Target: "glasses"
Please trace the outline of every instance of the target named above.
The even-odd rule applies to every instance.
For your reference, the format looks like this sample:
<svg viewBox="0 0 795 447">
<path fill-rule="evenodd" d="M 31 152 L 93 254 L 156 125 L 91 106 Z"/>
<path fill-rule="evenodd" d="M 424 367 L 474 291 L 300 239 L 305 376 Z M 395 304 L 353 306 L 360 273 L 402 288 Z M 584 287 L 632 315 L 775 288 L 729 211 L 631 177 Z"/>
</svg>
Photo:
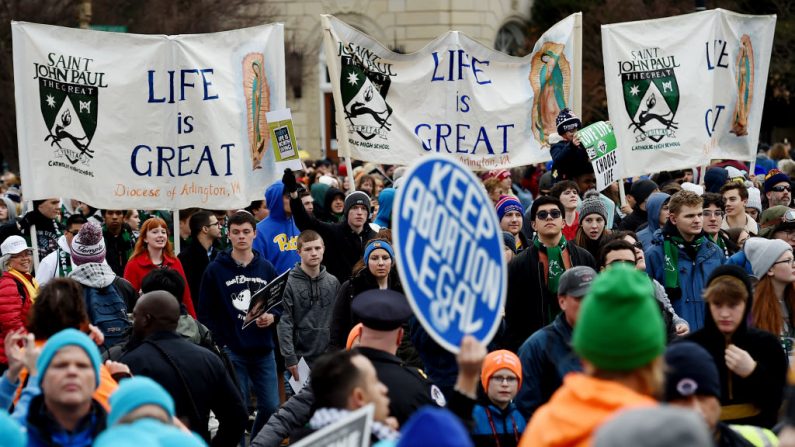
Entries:
<svg viewBox="0 0 795 447">
<path fill-rule="evenodd" d="M 778 192 L 782 192 L 786 191 L 789 192 L 791 191 L 791 187 L 786 185 L 782 185 L 780 186 L 775 186 L 771 188 L 771 191 Z"/>
<path fill-rule="evenodd" d="M 641 241 L 637 241 L 632 244 L 634 248 L 641 249 L 641 250 L 643 249 L 643 245 Z"/>
<path fill-rule="evenodd" d="M 724 211 L 718 210 L 713 211 L 709 210 L 705 210 L 704 212 L 703 210 L 703 216 L 709 218 L 714 217 L 718 218 L 724 216 Z"/>
<path fill-rule="evenodd" d="M 505 383 L 509 385 L 513 385 L 514 384 L 518 381 L 517 377 L 511 376 L 498 376 L 494 375 L 496 376 L 492 376 L 490 380 L 500 383 Z"/>
<path fill-rule="evenodd" d="M 559 210 L 555 210 L 549 211 L 543 210 L 545 211 L 540 211 L 536 213 L 536 218 L 540 220 L 546 220 L 551 217 L 553 220 L 556 219 L 560 218 L 562 214 Z"/>
<path fill-rule="evenodd" d="M 76 236 L 79 232 L 79 230 L 67 230 L 66 233 L 73 235 L 71 236 Z"/>
<path fill-rule="evenodd" d="M 779 261 L 773 263 L 773 265 L 780 264 L 789 264 L 791 267 L 794 263 L 795 265 L 795 258 L 789 258 L 791 259 L 787 259 Z"/>
<path fill-rule="evenodd" d="M 13 259 L 32 257 L 32 251 L 31 249 L 28 249 L 12 255 L 9 257 Z"/>
<path fill-rule="evenodd" d="M 210 223 L 208 225 L 204 225 L 207 227 L 211 227 L 215 226 L 220 228 L 222 226 L 220 221 L 216 221 L 218 222 Z"/>
</svg>

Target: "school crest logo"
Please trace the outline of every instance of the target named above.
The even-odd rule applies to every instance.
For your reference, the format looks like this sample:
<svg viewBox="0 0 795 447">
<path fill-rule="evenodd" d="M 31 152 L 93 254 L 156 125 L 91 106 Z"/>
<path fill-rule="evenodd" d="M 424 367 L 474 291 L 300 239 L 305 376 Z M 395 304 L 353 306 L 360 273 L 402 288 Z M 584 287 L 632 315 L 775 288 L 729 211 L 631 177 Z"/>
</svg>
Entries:
<svg viewBox="0 0 795 447">
<path fill-rule="evenodd" d="M 391 64 L 383 63 L 368 50 L 351 44 L 341 47 L 341 70 L 340 87 L 345 116 L 349 132 L 358 134 L 363 140 L 370 140 L 377 136 L 382 139 L 386 139 L 392 124 L 390 120 L 392 109 L 386 100 L 387 95 L 391 84 L 392 68 Z"/>
<path fill-rule="evenodd" d="M 73 165 L 80 161 L 86 164 L 93 156 L 94 152 L 90 147 L 91 140 L 97 127 L 98 96 L 98 88 L 76 84 L 69 84 L 47 79 L 39 78 L 39 96 L 42 114 L 49 133 L 44 139 L 56 148 L 56 156 L 63 157 Z"/>
<path fill-rule="evenodd" d="M 675 119 L 680 99 L 680 93 L 674 69 L 678 66 L 673 56 L 660 57 L 656 52 L 643 59 L 620 62 L 624 101 L 626 109 L 631 120 L 629 127 L 633 129 L 637 143 L 649 139 L 656 143 L 667 137 L 674 137 L 678 124 Z"/>
</svg>

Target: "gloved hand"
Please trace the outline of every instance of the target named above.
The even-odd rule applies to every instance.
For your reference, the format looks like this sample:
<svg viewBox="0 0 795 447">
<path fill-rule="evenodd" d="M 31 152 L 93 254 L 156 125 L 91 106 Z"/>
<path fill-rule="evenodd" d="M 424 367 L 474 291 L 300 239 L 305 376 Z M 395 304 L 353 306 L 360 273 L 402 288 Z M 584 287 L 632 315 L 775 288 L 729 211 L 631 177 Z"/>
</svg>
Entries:
<svg viewBox="0 0 795 447">
<path fill-rule="evenodd" d="M 285 192 L 289 194 L 294 192 L 298 190 L 298 185 L 295 176 L 290 168 L 286 168 L 282 179 L 283 185 L 284 183 Z"/>
</svg>

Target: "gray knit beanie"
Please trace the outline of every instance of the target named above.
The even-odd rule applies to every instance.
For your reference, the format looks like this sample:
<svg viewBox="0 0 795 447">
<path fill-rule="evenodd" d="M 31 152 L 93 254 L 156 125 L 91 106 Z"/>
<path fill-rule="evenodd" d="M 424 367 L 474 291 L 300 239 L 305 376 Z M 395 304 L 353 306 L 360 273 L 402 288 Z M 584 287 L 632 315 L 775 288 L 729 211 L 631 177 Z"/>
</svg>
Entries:
<svg viewBox="0 0 795 447">
<path fill-rule="evenodd" d="M 787 242 L 777 239 L 766 239 L 759 237 L 753 237 L 746 241 L 743 249 L 749 262 L 751 263 L 754 278 L 761 280 L 781 255 L 788 251 L 792 251 L 791 247 Z"/>
<path fill-rule="evenodd" d="M 658 407 L 623 410 L 604 424 L 595 432 L 592 444 L 595 447 L 640 446 L 648 447 L 679 446 L 708 447 L 714 445 L 707 426 L 703 418 L 692 410 L 670 406 L 658 406 Z"/>
<path fill-rule="evenodd" d="M 602 201 L 598 192 L 593 190 L 586 192 L 586 193 L 582 202 L 581 203 L 579 211 L 579 222 L 581 226 L 585 217 L 591 214 L 597 214 L 601 215 L 606 223 L 608 219 L 606 206 Z"/>
</svg>

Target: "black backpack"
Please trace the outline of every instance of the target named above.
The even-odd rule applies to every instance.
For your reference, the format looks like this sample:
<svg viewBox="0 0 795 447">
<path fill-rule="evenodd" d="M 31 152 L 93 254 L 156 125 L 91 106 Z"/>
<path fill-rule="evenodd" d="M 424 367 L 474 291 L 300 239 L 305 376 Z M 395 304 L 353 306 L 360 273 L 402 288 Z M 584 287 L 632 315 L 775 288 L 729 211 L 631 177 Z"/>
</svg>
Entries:
<svg viewBox="0 0 795 447">
<path fill-rule="evenodd" d="M 114 285 L 111 284 L 105 287 L 101 288 L 84 287 L 84 295 L 87 312 L 91 323 L 99 328 L 104 335 L 105 339 L 104 346 L 108 348 L 125 341 L 132 325 L 127 315 L 127 306 L 125 300 Z"/>
</svg>

